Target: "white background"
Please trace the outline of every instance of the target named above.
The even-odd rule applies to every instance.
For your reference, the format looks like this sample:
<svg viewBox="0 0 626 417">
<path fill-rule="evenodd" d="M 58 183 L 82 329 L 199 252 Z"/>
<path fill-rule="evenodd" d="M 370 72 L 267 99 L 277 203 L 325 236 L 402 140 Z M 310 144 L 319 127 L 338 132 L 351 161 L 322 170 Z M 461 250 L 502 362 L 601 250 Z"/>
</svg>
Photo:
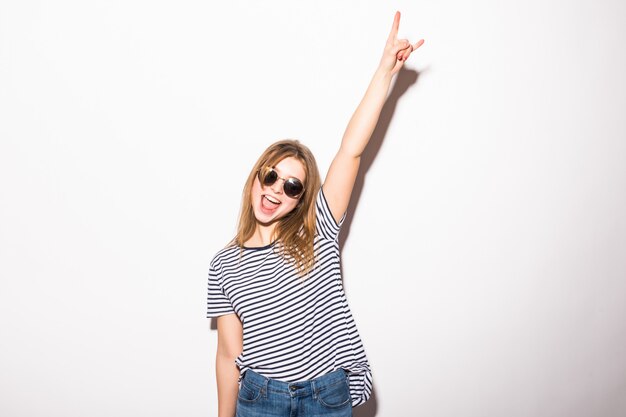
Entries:
<svg viewBox="0 0 626 417">
<path fill-rule="evenodd" d="M 216 416 L 214 364 L 216 334 L 205 317 L 207 271 L 210 258 L 233 236 L 243 182 L 259 153 L 276 139 L 298 138 L 313 150 L 324 173 L 377 64 L 396 9 L 402 10 L 401 35 L 426 41 L 401 73 L 364 161 L 365 181 L 359 182 L 343 238 L 343 265 L 346 290 L 375 376 L 375 398 L 355 412 L 360 417 L 421 416 L 626 416 L 626 63 L 626 3 L 620 0 L 568 1 L 295 1 L 0 1 L 0 415 L 5 416 Z"/>
</svg>

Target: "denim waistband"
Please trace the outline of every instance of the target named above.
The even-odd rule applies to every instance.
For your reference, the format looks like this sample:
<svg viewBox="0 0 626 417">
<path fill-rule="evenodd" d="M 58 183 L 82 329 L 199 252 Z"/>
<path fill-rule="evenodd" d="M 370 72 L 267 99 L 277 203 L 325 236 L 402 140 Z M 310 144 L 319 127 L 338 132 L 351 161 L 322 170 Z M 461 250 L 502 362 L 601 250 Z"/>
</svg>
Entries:
<svg viewBox="0 0 626 417">
<path fill-rule="evenodd" d="M 249 383 L 258 387 L 263 391 L 286 395 L 291 397 L 302 396 L 307 396 L 315 394 L 327 387 L 346 381 L 346 372 L 341 368 L 319 377 L 313 379 L 296 382 L 286 382 L 265 377 L 249 369 L 244 373 L 242 383 Z"/>
</svg>

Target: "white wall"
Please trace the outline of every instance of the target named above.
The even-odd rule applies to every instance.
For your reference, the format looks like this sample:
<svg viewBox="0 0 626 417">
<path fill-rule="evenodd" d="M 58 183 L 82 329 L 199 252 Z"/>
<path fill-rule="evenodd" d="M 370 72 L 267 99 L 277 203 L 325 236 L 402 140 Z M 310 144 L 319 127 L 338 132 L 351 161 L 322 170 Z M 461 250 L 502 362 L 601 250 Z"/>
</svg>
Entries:
<svg viewBox="0 0 626 417">
<path fill-rule="evenodd" d="M 346 289 L 375 374 L 375 400 L 357 410 L 360 417 L 417 416 L 626 416 L 626 77 L 626 5 L 620 1 L 471 1 L 322 2 L 92 1 L 0 1 L 0 415 L 5 416 L 215 416 L 214 360 L 216 335 L 205 318 L 206 280 L 209 258 L 233 236 L 243 180 L 258 154 L 273 140 L 295 136 L 312 148 L 324 172 L 376 66 L 396 8 L 403 12 L 401 34 L 426 41 L 397 82 L 407 93 L 393 95 L 366 158 L 367 175 L 344 238 L 343 257 Z"/>
</svg>

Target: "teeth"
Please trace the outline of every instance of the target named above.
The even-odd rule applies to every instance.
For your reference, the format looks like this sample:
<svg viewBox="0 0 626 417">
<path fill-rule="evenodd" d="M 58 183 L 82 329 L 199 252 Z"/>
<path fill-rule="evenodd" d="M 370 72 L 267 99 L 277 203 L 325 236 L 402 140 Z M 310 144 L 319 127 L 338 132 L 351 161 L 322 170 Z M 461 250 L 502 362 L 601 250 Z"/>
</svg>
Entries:
<svg viewBox="0 0 626 417">
<path fill-rule="evenodd" d="M 275 204 L 279 204 L 281 202 L 279 201 L 274 199 L 266 195 L 265 198 L 269 200 L 271 202 Z"/>
</svg>

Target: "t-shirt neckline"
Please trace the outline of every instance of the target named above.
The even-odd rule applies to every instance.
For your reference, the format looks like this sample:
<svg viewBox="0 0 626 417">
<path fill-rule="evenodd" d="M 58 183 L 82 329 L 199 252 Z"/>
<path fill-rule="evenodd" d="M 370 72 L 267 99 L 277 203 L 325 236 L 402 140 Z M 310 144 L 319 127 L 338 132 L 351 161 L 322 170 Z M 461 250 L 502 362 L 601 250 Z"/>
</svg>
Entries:
<svg viewBox="0 0 626 417">
<path fill-rule="evenodd" d="M 245 250 L 262 250 L 270 248 L 275 245 L 277 241 L 276 240 L 267 245 L 258 247 L 250 247 L 242 245 L 241 248 Z"/>
</svg>

